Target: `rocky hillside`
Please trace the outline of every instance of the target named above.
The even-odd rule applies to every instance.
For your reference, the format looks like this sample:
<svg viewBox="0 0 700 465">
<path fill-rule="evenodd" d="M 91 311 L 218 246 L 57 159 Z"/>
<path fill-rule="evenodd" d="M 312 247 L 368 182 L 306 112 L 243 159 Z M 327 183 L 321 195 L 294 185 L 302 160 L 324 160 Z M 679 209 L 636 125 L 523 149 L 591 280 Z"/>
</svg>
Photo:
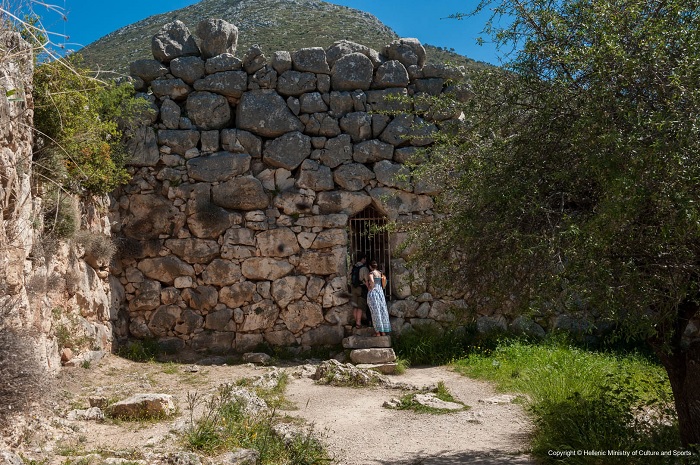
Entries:
<svg viewBox="0 0 700 465">
<path fill-rule="evenodd" d="M 191 29 L 203 18 L 219 18 L 235 24 L 239 29 L 238 56 L 254 44 L 259 44 L 265 54 L 280 50 L 294 50 L 313 46 L 326 48 L 337 40 L 346 39 L 366 45 L 378 50 L 397 37 L 396 33 L 382 23 L 374 16 L 365 12 L 316 0 L 203 0 L 198 3 L 182 9 L 150 17 L 115 31 L 80 50 L 87 65 L 95 69 L 127 72 L 129 63 L 142 58 L 151 58 L 151 39 L 164 24 L 177 20 L 184 22 Z M 433 47 L 427 47 L 429 61 L 438 62 L 448 61 L 456 65 L 479 66 L 477 62 L 453 53 Z"/>
</svg>

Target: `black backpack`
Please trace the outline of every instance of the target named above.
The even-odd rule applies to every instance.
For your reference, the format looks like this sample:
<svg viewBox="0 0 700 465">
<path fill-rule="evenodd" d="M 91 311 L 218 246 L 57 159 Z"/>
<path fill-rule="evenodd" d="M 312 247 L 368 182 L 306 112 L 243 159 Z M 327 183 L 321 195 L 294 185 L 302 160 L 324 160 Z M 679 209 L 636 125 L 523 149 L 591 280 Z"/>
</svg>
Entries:
<svg viewBox="0 0 700 465">
<path fill-rule="evenodd" d="M 360 279 L 360 270 L 366 265 L 362 264 L 358 264 L 354 265 L 351 271 L 351 285 L 354 287 L 359 287 L 363 284 L 361 280 Z"/>
</svg>

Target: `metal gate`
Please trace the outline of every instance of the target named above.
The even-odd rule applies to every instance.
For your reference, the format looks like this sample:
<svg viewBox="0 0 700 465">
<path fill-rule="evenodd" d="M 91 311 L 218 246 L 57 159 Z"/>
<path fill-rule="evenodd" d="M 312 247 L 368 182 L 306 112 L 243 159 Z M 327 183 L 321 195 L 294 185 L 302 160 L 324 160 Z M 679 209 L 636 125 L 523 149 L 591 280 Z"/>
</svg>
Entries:
<svg viewBox="0 0 700 465">
<path fill-rule="evenodd" d="M 357 257 L 360 253 L 364 253 L 367 257 L 367 264 L 374 260 L 378 265 L 378 269 L 385 273 L 387 280 L 387 288 L 384 293 L 390 301 L 392 296 L 391 289 L 392 272 L 391 267 L 391 256 L 389 234 L 386 227 L 387 221 L 371 204 L 364 210 L 349 220 L 350 248 L 348 252 L 351 266 L 357 261 Z"/>
</svg>

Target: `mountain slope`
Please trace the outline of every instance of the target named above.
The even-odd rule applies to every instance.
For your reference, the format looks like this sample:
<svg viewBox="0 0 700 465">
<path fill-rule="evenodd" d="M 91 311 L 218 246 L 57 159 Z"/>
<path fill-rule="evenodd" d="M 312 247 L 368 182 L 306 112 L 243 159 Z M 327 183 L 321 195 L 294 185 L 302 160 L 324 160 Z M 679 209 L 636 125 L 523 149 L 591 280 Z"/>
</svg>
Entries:
<svg viewBox="0 0 700 465">
<path fill-rule="evenodd" d="M 125 74 L 131 61 L 143 58 L 151 58 L 151 38 L 164 24 L 177 20 L 183 21 L 193 32 L 200 20 L 208 18 L 219 18 L 235 24 L 239 29 L 239 38 L 237 56 L 242 56 L 252 44 L 258 44 L 268 56 L 272 51 L 283 50 L 293 51 L 305 47 L 318 46 L 326 48 L 337 40 L 346 39 L 366 45 L 380 51 L 387 44 L 398 37 L 395 32 L 383 24 L 373 15 L 357 10 L 317 0 L 203 0 L 198 3 L 182 9 L 150 17 L 115 31 L 79 50 L 87 65 L 93 69 L 112 70 Z M 475 65 L 474 61 L 453 53 L 427 46 L 429 61 L 449 61 L 457 65 Z"/>
</svg>

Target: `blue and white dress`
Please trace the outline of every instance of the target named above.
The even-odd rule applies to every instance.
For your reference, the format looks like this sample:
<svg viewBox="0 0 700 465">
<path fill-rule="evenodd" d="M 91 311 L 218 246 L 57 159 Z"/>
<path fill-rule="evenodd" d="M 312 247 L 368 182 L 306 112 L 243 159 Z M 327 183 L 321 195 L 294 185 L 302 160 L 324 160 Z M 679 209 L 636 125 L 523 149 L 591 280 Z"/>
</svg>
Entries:
<svg viewBox="0 0 700 465">
<path fill-rule="evenodd" d="M 374 283 L 375 284 L 372 290 L 370 290 L 367 296 L 367 301 L 372 317 L 372 321 L 375 331 L 380 332 L 387 333 L 391 332 L 391 327 L 385 297 L 382 286 L 382 281 L 381 277 L 373 277 Z"/>
</svg>

